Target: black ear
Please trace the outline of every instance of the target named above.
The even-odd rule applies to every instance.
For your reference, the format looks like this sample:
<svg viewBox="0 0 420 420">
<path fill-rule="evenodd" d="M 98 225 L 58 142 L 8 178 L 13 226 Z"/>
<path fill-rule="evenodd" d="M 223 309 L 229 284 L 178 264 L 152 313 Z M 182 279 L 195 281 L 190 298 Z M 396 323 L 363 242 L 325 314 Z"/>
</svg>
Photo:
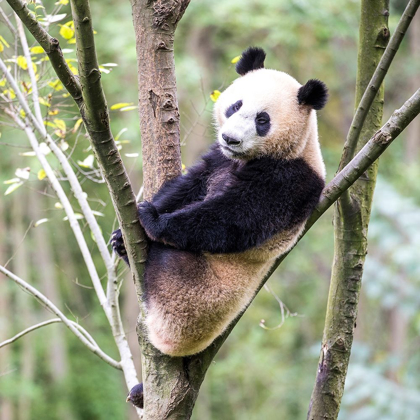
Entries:
<svg viewBox="0 0 420 420">
<path fill-rule="evenodd" d="M 315 79 L 311 79 L 304 85 L 299 89 L 298 94 L 298 101 L 300 105 L 307 105 L 312 107 L 313 109 L 318 110 L 322 109 L 325 105 L 328 99 L 328 90 L 326 86 L 322 81 Z"/>
<path fill-rule="evenodd" d="M 266 55 L 265 51 L 263 49 L 256 47 L 250 47 L 243 52 L 241 57 L 236 66 L 236 70 L 238 74 L 242 75 L 242 76 L 251 71 L 259 69 L 264 68 L 264 62 Z"/>
</svg>

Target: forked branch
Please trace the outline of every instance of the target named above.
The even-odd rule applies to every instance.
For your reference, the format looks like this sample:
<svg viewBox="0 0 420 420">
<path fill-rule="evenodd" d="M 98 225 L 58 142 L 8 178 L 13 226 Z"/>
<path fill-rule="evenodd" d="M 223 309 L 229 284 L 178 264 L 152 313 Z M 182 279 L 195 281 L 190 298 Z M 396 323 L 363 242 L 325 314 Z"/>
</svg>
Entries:
<svg viewBox="0 0 420 420">
<path fill-rule="evenodd" d="M 0 271 L 20 286 L 26 291 L 32 295 L 44 306 L 56 315 L 70 330 L 88 349 L 114 368 L 121 370 L 121 364 L 113 359 L 105 353 L 96 345 L 96 346 L 79 331 L 73 324 L 49 299 L 36 289 L 25 281 L 2 266 L 0 266 Z"/>
</svg>

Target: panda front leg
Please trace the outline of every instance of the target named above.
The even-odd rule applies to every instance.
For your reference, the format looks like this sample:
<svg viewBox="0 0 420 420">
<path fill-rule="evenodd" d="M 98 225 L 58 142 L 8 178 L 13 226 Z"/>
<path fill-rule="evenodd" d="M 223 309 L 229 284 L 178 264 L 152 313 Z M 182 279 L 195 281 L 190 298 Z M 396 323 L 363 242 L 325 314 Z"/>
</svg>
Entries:
<svg viewBox="0 0 420 420">
<path fill-rule="evenodd" d="M 242 252 L 259 244 L 272 234 L 272 223 L 266 223 L 255 216 L 255 206 L 240 200 L 235 193 L 231 194 L 227 193 L 206 201 L 194 203 L 170 214 L 159 214 L 153 204 L 145 202 L 139 206 L 140 221 L 147 234 L 152 240 L 173 246 L 178 249 L 193 252 L 227 253 Z"/>
</svg>

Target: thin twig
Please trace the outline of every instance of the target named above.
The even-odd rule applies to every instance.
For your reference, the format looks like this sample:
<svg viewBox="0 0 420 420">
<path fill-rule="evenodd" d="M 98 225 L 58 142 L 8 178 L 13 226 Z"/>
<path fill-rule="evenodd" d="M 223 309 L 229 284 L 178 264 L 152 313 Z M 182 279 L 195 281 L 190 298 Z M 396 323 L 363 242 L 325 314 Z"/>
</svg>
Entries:
<svg viewBox="0 0 420 420">
<path fill-rule="evenodd" d="M 0 348 L 13 343 L 14 342 L 25 335 L 35 330 L 54 323 L 61 323 L 63 322 L 61 318 L 55 318 L 40 323 L 30 327 L 24 330 L 13 337 L 0 343 Z M 94 347 L 99 347 L 95 340 L 93 338 L 84 328 L 74 321 L 68 320 L 74 326 L 81 331 L 81 332 L 88 340 Z"/>
<path fill-rule="evenodd" d="M 101 305 L 105 308 L 107 302 L 105 294 L 103 289 L 91 255 L 81 229 L 68 198 L 49 163 L 39 148 L 39 145 L 33 130 L 21 120 L 19 116 L 6 110 L 20 127 L 27 135 L 32 147 L 36 154 L 38 159 L 46 173 L 51 184 L 62 204 L 70 223 L 70 225 L 74 233 L 87 267 L 93 284 Z M 43 124 L 38 121 L 31 111 L 16 82 L 8 70 L 4 63 L 0 57 L 0 68 L 5 74 L 8 81 L 15 93 L 23 110 L 25 111 L 27 117 L 39 133 L 43 134 L 45 131 Z"/>
<path fill-rule="evenodd" d="M 0 343 L 0 348 L 4 347 L 16 341 L 20 338 L 29 333 L 43 327 L 54 323 L 58 323 L 62 322 L 62 319 L 58 318 L 54 318 L 40 323 L 32 326 L 22 331 L 13 337 Z"/>
<path fill-rule="evenodd" d="M 8 18 L 8 17 L 2 8 L 0 6 L 0 14 L 2 18 L 14 36 L 16 36 L 16 30 L 13 25 Z"/>
<path fill-rule="evenodd" d="M 111 292 L 107 298 L 104 293 L 100 280 L 96 273 L 92 278 L 98 296 L 112 328 L 113 335 L 121 356 L 121 363 L 126 381 L 129 388 L 138 383 L 137 376 L 129 347 L 127 341 L 122 323 L 119 307 L 118 298 L 118 286 L 115 273 L 115 265 L 109 254 L 106 243 L 101 232 L 92 213 L 89 217 L 90 208 L 84 196 L 77 178 L 63 153 L 47 134 L 46 141 L 61 163 L 71 184 L 76 197 L 79 201 L 81 207 L 92 230 L 95 235 L 98 246 L 107 267 L 109 280 L 113 288 L 110 288 Z M 89 132 L 92 138 L 92 127 L 89 125 L 90 119 L 95 113 L 88 113 L 89 109 L 84 106 L 83 100 L 73 85 L 66 83 L 54 67 L 60 79 L 72 95 L 80 109 L 84 118 L 85 125 L 91 129 Z M 14 89 L 17 93 L 19 101 L 27 116 L 36 129 L 45 137 L 45 129 L 42 121 L 39 121 L 32 113 L 27 105 L 23 96 L 19 90 Z M 49 37 L 49 36 L 42 27 L 35 28 L 27 27 L 44 48 L 47 47 L 42 44 L 44 36 Z M 104 146 L 104 139 L 103 132 L 94 130 L 93 135 L 94 138 L 101 140 L 102 149 L 108 150 Z M 58 47 L 58 41 L 50 37 L 50 41 Z M 112 140 L 109 129 L 109 120 L 106 125 L 108 128 L 109 135 L 107 138 Z M 96 111 L 96 104 L 93 104 L 91 109 Z M 104 123 L 103 114 L 101 114 L 101 122 Z M 29 129 L 24 128 L 29 137 Z M 24 5 L 23 12 L 28 11 Z M 70 79 L 73 77 L 71 71 L 69 75 Z M 32 141 L 37 139 L 32 135 Z M 76 88 L 80 88 L 77 81 Z M 19 125 L 22 127 L 22 120 Z M 108 133 L 105 130 L 105 137 Z M 121 173 L 120 169 L 116 172 Z M 122 183 L 125 187 L 126 182 Z M 12 4 L 16 2 L 11 0 Z M 107 157 L 109 160 L 110 153 Z"/>
<path fill-rule="evenodd" d="M 91 341 L 87 339 L 59 309 L 45 296 L 39 291 L 22 279 L 2 266 L 0 266 L 0 271 L 23 288 L 26 291 L 32 295 L 47 308 L 60 318 L 61 320 L 86 347 L 100 358 L 113 367 L 120 370 L 122 369 L 120 363 L 113 359 L 105 353 L 97 346 L 93 345 Z"/>
<path fill-rule="evenodd" d="M 33 104 L 35 115 L 39 122 L 42 126 L 44 131 L 40 134 L 46 135 L 46 129 L 43 123 L 43 119 L 40 106 L 39 99 L 38 91 L 37 82 L 27 41 L 22 22 L 15 13 L 17 28 L 25 59 L 26 59 L 28 73 L 31 81 L 31 87 L 33 99 Z"/>
</svg>

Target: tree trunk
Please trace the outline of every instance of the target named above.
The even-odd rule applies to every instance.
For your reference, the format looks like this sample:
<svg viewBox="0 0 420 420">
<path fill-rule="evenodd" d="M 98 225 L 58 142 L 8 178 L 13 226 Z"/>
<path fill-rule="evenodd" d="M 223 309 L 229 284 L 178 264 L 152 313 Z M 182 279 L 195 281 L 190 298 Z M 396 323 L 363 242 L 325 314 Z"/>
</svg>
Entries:
<svg viewBox="0 0 420 420">
<path fill-rule="evenodd" d="M 158 2 L 149 0 L 132 0 L 133 20 L 136 38 L 138 69 L 140 126 L 142 137 L 144 196 L 147 201 L 156 193 L 164 182 L 180 174 L 181 168 L 179 118 L 173 51 L 174 31 L 190 0 L 163 0 Z M 185 419 L 190 418 L 200 385 L 211 359 L 204 363 L 205 357 L 173 358 L 161 354 L 147 341 L 144 326 L 139 318 L 138 335 L 142 350 L 142 369 L 145 399 L 144 404 L 146 420 Z"/>
<path fill-rule="evenodd" d="M 174 55 L 174 35 L 177 24 L 182 17 L 188 5 L 190 0 L 166 0 L 161 1 L 145 0 L 132 0 L 133 20 L 136 38 L 136 46 L 138 69 L 139 101 L 139 111 L 142 142 L 144 197 L 147 201 L 157 192 L 164 181 L 173 178 L 181 173 L 180 138 L 179 115 L 176 85 Z"/>
<path fill-rule="evenodd" d="M 312 395 L 308 415 L 309 420 L 333 419 L 337 418 L 342 398 L 353 339 L 353 332 L 355 325 L 361 280 L 367 247 L 367 233 L 371 207 L 377 172 L 377 162 L 375 162 L 355 184 L 336 203 L 334 217 L 335 250 L 322 347 L 315 386 Z M 358 104 L 371 78 L 389 40 L 388 19 L 388 0 L 362 0 L 359 40 L 358 67 L 356 86 L 356 104 Z M 360 150 L 373 134 L 380 128 L 383 110 L 383 85 L 376 96 L 365 122 L 357 144 L 357 150 Z"/>
</svg>

